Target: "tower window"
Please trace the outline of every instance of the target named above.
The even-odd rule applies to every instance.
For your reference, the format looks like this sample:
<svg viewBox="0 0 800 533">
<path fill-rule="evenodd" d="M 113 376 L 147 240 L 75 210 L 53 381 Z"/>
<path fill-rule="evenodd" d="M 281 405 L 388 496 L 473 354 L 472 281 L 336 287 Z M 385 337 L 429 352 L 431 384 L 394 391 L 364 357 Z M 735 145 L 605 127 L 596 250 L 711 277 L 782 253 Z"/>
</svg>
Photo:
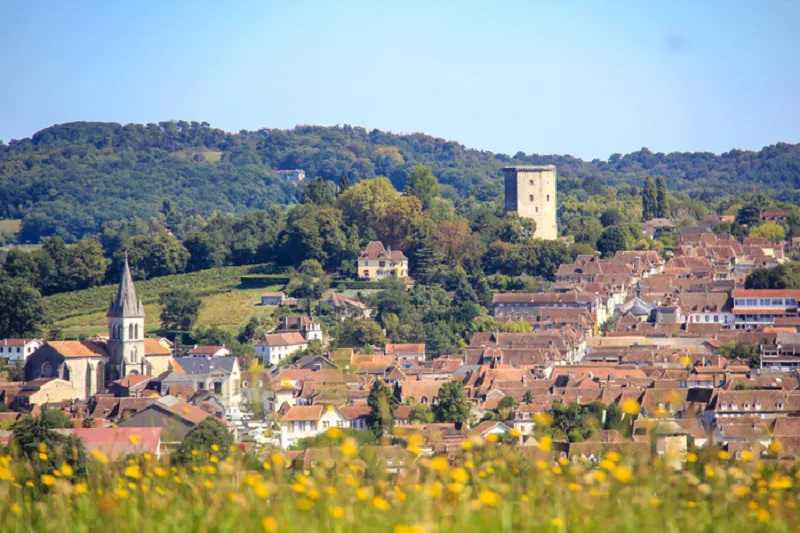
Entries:
<svg viewBox="0 0 800 533">
<path fill-rule="evenodd" d="M 134 339 L 138 339 L 139 335 L 138 328 L 138 324 L 135 324 L 134 329 Z"/>
<path fill-rule="evenodd" d="M 538 207 L 539 206 L 535 207 L 535 212 L 538 213 Z"/>
<path fill-rule="evenodd" d="M 530 194 L 532 195 L 529 195 L 529 201 L 532 202 L 534 201 L 534 195 Z"/>
<path fill-rule="evenodd" d="M 546 200 L 547 198 L 547 202 L 551 201 L 550 200 L 550 196 L 548 193 Z"/>
<path fill-rule="evenodd" d="M 132 339 L 134 336 L 134 328 L 133 324 L 130 324 L 129 326 L 129 330 L 128 335 L 129 339 Z"/>
<path fill-rule="evenodd" d="M 532 186 L 534 185 L 534 180 L 530 179 L 532 180 L 529 180 L 529 185 Z"/>
</svg>

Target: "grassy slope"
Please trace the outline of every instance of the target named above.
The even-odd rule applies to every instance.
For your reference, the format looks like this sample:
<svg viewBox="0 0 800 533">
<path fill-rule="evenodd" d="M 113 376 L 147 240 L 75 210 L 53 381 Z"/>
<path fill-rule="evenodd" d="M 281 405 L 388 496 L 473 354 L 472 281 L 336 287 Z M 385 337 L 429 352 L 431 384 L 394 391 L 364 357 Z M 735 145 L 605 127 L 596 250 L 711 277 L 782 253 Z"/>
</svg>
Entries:
<svg viewBox="0 0 800 533">
<path fill-rule="evenodd" d="M 21 220 L 13 219 L 0 219 L 0 231 L 12 233 L 16 233 L 19 231 L 21 224 Z"/>
<path fill-rule="evenodd" d="M 145 301 L 146 330 L 153 331 L 159 327 L 159 313 L 158 297 L 164 291 L 173 288 L 188 288 L 200 295 L 203 303 L 197 325 L 208 326 L 215 324 L 226 330 L 235 332 L 254 315 L 260 316 L 269 312 L 274 308 L 260 306 L 260 293 L 281 290 L 281 286 L 253 289 L 239 289 L 239 278 L 253 267 L 227 267 L 136 282 L 137 295 Z M 107 331 L 105 315 L 108 303 L 115 293 L 117 285 L 108 285 L 85 290 L 51 296 L 44 298 L 54 318 L 54 327 L 61 328 L 66 337 L 87 336 Z"/>
</svg>

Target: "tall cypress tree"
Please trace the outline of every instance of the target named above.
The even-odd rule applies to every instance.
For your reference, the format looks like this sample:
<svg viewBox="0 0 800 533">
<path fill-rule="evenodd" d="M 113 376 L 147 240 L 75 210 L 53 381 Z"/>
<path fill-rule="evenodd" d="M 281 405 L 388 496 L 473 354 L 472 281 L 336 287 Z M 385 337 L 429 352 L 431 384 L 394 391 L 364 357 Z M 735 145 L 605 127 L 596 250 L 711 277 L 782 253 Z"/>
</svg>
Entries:
<svg viewBox="0 0 800 533">
<path fill-rule="evenodd" d="M 656 216 L 657 208 L 657 194 L 655 182 L 652 177 L 648 176 L 646 179 L 644 188 L 642 194 L 643 220 L 650 220 Z"/>
<path fill-rule="evenodd" d="M 656 179 L 656 201 L 655 218 L 663 218 L 669 216 L 669 212 L 667 196 L 667 188 L 665 180 L 663 176 L 658 176 Z"/>
</svg>

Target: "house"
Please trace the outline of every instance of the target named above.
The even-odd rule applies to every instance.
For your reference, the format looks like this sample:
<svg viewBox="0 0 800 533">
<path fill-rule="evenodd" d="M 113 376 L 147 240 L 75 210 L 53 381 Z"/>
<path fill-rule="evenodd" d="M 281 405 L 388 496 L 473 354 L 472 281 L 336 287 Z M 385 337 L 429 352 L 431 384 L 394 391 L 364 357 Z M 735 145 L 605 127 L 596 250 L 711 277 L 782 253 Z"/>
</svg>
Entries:
<svg viewBox="0 0 800 533">
<path fill-rule="evenodd" d="M 378 241 L 371 241 L 366 248 L 361 254 L 358 260 L 358 272 L 360 278 L 375 281 L 394 276 L 400 279 L 407 278 L 409 273 L 408 266 L 408 260 L 402 252 L 397 250 L 386 249 L 382 243 Z"/>
<path fill-rule="evenodd" d="M 327 305 L 333 307 L 339 317 L 343 319 L 348 317 L 363 318 L 369 318 L 371 311 L 366 305 L 341 293 L 333 292 L 322 302 Z"/>
<path fill-rule="evenodd" d="M 144 391 L 152 379 L 152 376 L 144 376 L 132 374 L 114 382 L 110 385 L 109 390 L 115 397 L 141 397 Z"/>
<path fill-rule="evenodd" d="M 678 300 L 678 305 L 683 311 L 683 315 L 687 324 L 700 323 L 707 323 L 720 324 L 726 328 L 733 326 L 735 316 L 732 312 L 732 304 L 731 300 L 726 293 L 720 292 L 716 293 L 712 292 L 687 292 L 679 295 Z"/>
<path fill-rule="evenodd" d="M 301 406 L 297 405 L 289 408 L 280 419 L 279 424 L 281 428 L 281 447 L 285 449 L 290 447 L 302 439 L 317 436 L 332 427 L 345 428 L 349 427 L 350 420 L 338 409 L 332 406 L 315 405 Z"/>
<path fill-rule="evenodd" d="M 79 397 L 81 391 L 76 391 L 69 381 L 62 379 L 50 377 L 51 378 L 39 378 L 23 383 L 21 390 L 15 394 L 12 404 L 12 408 L 19 411 L 21 410 L 28 411 L 34 407 L 49 403 L 56 403 L 73 400 Z"/>
<path fill-rule="evenodd" d="M 119 422 L 118 426 L 122 428 L 148 428 L 157 427 L 162 429 L 162 442 L 176 444 L 180 442 L 191 429 L 211 415 L 205 411 L 171 396 L 165 396 L 154 401 L 146 407 L 126 419 Z"/>
<path fill-rule="evenodd" d="M 393 356 L 399 359 L 414 359 L 422 361 L 425 360 L 425 343 L 413 343 L 411 344 L 386 344 L 385 349 L 385 354 L 388 356 Z"/>
<path fill-rule="evenodd" d="M 25 363 L 26 359 L 43 345 L 43 341 L 37 339 L 15 338 L 8 338 L 0 341 L 0 358 L 6 358 L 8 362 L 13 364 L 20 360 Z"/>
<path fill-rule="evenodd" d="M 279 333 L 297 332 L 301 334 L 306 341 L 316 340 L 323 341 L 323 336 L 320 323 L 307 316 L 285 316 L 274 332 Z"/>
<path fill-rule="evenodd" d="M 793 214 L 791 209 L 769 209 L 762 211 L 760 217 L 762 222 L 772 221 L 784 224 L 788 221 L 789 217 Z"/>
<path fill-rule="evenodd" d="M 507 424 L 501 421 L 483 421 L 468 431 L 468 437 L 480 437 L 485 438 L 489 435 L 493 434 L 501 437 L 512 430 Z"/>
<path fill-rule="evenodd" d="M 295 183 L 299 183 L 303 181 L 306 177 L 304 170 L 300 169 L 291 169 L 289 170 L 274 170 L 275 175 L 276 174 L 285 180 Z"/>
<path fill-rule="evenodd" d="M 297 352 L 304 350 L 308 347 L 308 341 L 298 332 L 267 334 L 256 345 L 256 355 L 263 361 L 265 365 L 276 365 L 281 361 Z"/>
<path fill-rule="evenodd" d="M 203 346 L 195 345 L 188 353 L 188 357 L 198 357 L 202 358 L 219 357 L 223 357 L 231 355 L 231 350 L 223 345 L 221 346 Z"/>
<path fill-rule="evenodd" d="M 261 296 L 261 306 L 278 306 L 282 304 L 286 298 L 285 293 L 281 292 L 271 292 L 267 293 L 263 293 Z"/>
<path fill-rule="evenodd" d="M 173 372 L 161 381 L 161 394 L 166 394 L 176 385 L 189 385 L 194 392 L 205 391 L 213 392 L 221 401 L 225 407 L 238 407 L 241 403 L 241 375 L 238 357 L 229 356 L 227 357 L 210 357 L 206 358 L 194 357 L 183 357 L 175 359 L 184 372 Z"/>
<path fill-rule="evenodd" d="M 147 452 L 159 460 L 162 454 L 161 441 L 162 427 L 132 427 L 128 428 L 118 427 L 96 427 L 94 428 L 82 428 L 54 429 L 55 432 L 65 435 L 75 435 L 80 439 L 88 452 L 98 452 L 103 454 L 110 460 L 124 459 L 132 455 L 140 455 Z"/>
<path fill-rule="evenodd" d="M 732 291 L 734 323 L 735 329 L 755 329 L 761 326 L 772 325 L 776 318 L 798 317 L 798 300 L 800 300 L 800 290 L 784 289 L 736 289 Z"/>
</svg>

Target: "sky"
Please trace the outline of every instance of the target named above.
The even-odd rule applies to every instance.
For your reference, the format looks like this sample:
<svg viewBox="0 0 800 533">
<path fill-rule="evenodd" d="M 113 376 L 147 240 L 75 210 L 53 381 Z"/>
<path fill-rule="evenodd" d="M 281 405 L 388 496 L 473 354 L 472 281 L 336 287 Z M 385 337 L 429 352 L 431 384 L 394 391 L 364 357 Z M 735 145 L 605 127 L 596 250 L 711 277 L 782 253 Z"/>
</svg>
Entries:
<svg viewBox="0 0 800 533">
<path fill-rule="evenodd" d="M 228 131 L 292 127 L 299 124 L 350 124 L 402 133 L 422 132 L 460 142 L 468 147 L 507 153 L 569 154 L 591 160 L 646 147 L 656 152 L 755 149 L 778 142 L 800 142 L 800 1 L 782 0 L 573 1 L 569 0 L 485 1 L 267 1 L 33 1 L 0 3 L 0 140 L 24 138 L 53 124 L 73 121 L 154 122 L 173 119 L 204 121 Z"/>
</svg>

